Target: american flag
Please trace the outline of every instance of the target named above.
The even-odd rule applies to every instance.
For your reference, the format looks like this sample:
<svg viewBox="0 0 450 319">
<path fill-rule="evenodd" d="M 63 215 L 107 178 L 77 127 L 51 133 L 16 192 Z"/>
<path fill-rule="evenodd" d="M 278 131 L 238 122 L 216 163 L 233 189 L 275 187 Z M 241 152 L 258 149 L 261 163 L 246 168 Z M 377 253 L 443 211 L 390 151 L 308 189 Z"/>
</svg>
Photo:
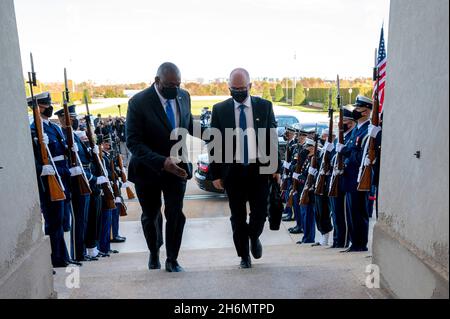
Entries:
<svg viewBox="0 0 450 319">
<path fill-rule="evenodd" d="M 379 112 L 381 113 L 383 109 L 384 99 L 384 93 L 386 78 L 386 72 L 387 58 L 384 37 L 384 29 L 382 26 L 379 45 L 377 59 L 377 67 L 379 71 L 379 107 Z M 375 81 L 374 84 L 374 96 L 377 89 L 377 81 Z"/>
</svg>

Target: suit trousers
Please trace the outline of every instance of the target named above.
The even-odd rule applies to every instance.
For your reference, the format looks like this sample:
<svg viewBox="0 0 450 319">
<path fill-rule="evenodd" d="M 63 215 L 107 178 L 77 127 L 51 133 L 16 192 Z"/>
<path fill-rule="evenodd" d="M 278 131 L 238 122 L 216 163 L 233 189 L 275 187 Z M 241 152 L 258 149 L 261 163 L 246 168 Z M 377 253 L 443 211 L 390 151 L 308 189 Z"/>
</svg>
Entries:
<svg viewBox="0 0 450 319">
<path fill-rule="evenodd" d="M 368 241 L 369 223 L 369 217 L 367 209 L 368 192 L 355 191 L 347 193 L 346 197 L 347 209 L 351 216 L 352 225 L 350 233 L 351 233 L 351 237 L 352 247 L 357 248 L 367 248 Z"/>
<path fill-rule="evenodd" d="M 229 174 L 224 180 L 225 189 L 229 199 L 229 204 L 231 212 L 231 223 L 233 234 L 233 239 L 236 250 L 239 257 L 244 257 L 249 256 L 249 239 L 257 240 L 262 233 L 268 214 L 269 190 L 269 175 L 259 175 L 259 168 L 255 165 L 243 166 L 245 165 L 236 164 L 230 168 Z M 250 216 L 249 223 L 247 223 L 247 202 L 249 202 L 250 210 Z"/>
<path fill-rule="evenodd" d="M 179 178 L 169 173 L 164 172 L 160 178 L 152 180 L 152 184 L 143 185 L 139 183 L 135 184 L 136 192 L 142 211 L 141 221 L 148 248 L 152 254 L 157 253 L 164 242 L 162 229 L 163 221 L 161 210 L 162 203 L 161 198 L 161 192 L 163 195 L 165 208 L 164 213 L 166 220 L 166 245 L 167 259 L 173 261 L 177 260 L 182 240 L 182 236 L 186 219 L 183 213 L 183 201 L 186 188 L 186 181 Z"/>
</svg>

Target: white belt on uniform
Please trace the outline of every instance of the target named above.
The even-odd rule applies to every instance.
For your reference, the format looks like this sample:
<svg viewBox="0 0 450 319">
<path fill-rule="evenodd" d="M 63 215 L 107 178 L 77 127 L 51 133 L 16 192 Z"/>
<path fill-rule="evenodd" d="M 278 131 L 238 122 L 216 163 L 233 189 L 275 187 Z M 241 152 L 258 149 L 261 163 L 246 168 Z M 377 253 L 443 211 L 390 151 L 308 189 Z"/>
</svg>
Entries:
<svg viewBox="0 0 450 319">
<path fill-rule="evenodd" d="M 59 155 L 61 156 L 57 156 L 53 157 L 53 161 L 55 162 L 59 161 L 63 161 L 65 160 L 65 156 L 63 155 Z"/>
</svg>

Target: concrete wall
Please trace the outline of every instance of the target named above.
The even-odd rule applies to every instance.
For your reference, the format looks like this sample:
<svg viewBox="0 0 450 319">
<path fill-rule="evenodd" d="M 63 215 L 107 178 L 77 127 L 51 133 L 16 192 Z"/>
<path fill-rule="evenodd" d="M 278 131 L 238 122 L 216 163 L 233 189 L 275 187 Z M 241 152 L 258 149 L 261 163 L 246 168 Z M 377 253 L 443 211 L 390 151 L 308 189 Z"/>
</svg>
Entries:
<svg viewBox="0 0 450 319">
<path fill-rule="evenodd" d="M 449 122 L 449 0 L 391 0 L 389 35 L 387 83 L 385 102 L 380 188 L 380 220 L 374 229 L 373 252 L 374 263 L 379 265 L 383 284 L 396 296 L 402 298 L 448 298 L 449 242 Z M 418 160 L 413 154 L 419 150 L 422 155 Z"/>
<path fill-rule="evenodd" d="M 1 0 L 0 6 L 0 145 L 0 209 L 0 298 L 47 298 L 53 296 L 53 278 L 50 260 L 50 247 L 48 239 L 44 238 L 39 203 L 36 178 L 27 111 L 17 30 L 14 9 L 13 0 Z"/>
</svg>

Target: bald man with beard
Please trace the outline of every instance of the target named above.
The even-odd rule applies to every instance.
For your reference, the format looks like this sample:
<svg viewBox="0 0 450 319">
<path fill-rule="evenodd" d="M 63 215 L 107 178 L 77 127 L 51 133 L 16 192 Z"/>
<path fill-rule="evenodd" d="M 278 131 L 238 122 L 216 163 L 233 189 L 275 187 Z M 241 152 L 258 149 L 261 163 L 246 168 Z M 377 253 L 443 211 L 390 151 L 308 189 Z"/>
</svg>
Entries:
<svg viewBox="0 0 450 319">
<path fill-rule="evenodd" d="M 222 137 L 221 149 L 217 149 L 209 142 L 210 160 L 210 175 L 216 188 L 225 189 L 229 199 L 229 205 L 231 212 L 231 224 L 233 232 L 233 239 L 238 256 L 241 257 L 240 268 L 251 268 L 250 251 L 255 259 L 262 258 L 262 245 L 259 238 L 263 231 L 268 212 L 269 183 L 271 178 L 275 178 L 279 183 L 280 179 L 281 164 L 278 154 L 278 143 L 276 131 L 277 126 L 271 102 L 257 97 L 250 96 L 251 83 L 249 74 L 245 69 L 239 68 L 232 71 L 230 75 L 229 88 L 232 98 L 217 104 L 213 108 L 210 128 L 220 130 Z M 260 169 L 268 166 L 267 161 L 262 160 L 264 155 L 276 162 L 274 171 Z M 236 133 L 235 138 L 230 139 L 226 138 L 226 129 L 242 129 L 243 134 Z M 227 143 L 233 143 L 232 161 L 227 163 L 226 160 L 229 154 L 225 154 Z M 250 220 L 247 224 L 247 201 L 250 206 Z M 265 129 L 265 134 L 262 141 L 258 129 Z M 266 151 L 261 157 L 261 149 Z M 270 135 L 271 129 L 275 133 Z M 265 148 L 260 147 L 265 143 Z M 215 159 L 221 157 L 221 161 Z"/>
</svg>

